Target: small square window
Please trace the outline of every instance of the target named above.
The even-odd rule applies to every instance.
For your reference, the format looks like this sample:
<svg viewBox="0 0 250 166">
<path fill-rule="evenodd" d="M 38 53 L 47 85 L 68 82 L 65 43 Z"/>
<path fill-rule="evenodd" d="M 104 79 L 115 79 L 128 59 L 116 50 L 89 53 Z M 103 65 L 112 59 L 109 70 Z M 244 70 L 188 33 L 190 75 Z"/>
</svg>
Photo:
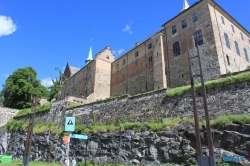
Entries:
<svg viewBox="0 0 250 166">
<path fill-rule="evenodd" d="M 135 52 L 135 57 L 139 56 L 138 55 L 138 51 Z"/>
<path fill-rule="evenodd" d="M 151 43 L 149 44 L 148 45 L 148 49 L 152 48 L 152 43 Z"/>
<path fill-rule="evenodd" d="M 89 67 L 88 65 L 87 70 L 90 71 L 90 66 Z"/>
<path fill-rule="evenodd" d="M 172 34 L 175 34 L 177 32 L 176 27 L 176 26 L 175 24 L 172 28 Z"/>
<path fill-rule="evenodd" d="M 198 19 L 197 12 L 196 12 L 192 14 L 192 18 L 193 22 L 196 22 Z"/>
<path fill-rule="evenodd" d="M 243 34 L 240 32 L 242 40 L 244 40 Z"/>
<path fill-rule="evenodd" d="M 234 27 L 235 26 L 231 25 L 233 33 L 234 32 L 235 33 Z"/>
<path fill-rule="evenodd" d="M 153 58 L 151 55 L 149 58 L 149 62 L 152 62 Z"/>
<path fill-rule="evenodd" d="M 222 23 L 225 25 L 224 17 L 222 15 L 221 17 Z"/>
<path fill-rule="evenodd" d="M 126 62 L 124 58 L 123 63 L 123 65 L 125 65 L 125 61 Z"/>
<path fill-rule="evenodd" d="M 182 27 L 183 30 L 186 26 L 187 28 L 186 19 L 185 19 L 181 21 Z"/>
</svg>

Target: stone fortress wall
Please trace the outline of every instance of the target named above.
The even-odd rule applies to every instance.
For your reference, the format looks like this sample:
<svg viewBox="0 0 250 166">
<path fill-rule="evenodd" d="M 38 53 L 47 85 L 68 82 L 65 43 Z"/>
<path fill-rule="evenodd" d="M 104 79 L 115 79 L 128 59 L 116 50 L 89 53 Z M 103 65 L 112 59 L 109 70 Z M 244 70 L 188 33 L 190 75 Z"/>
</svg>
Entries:
<svg viewBox="0 0 250 166">
<path fill-rule="evenodd" d="M 0 127 L 4 126 L 7 122 L 13 118 L 19 111 L 20 110 L 4 107 L 0 107 Z"/>
<path fill-rule="evenodd" d="M 73 116 L 82 121 L 83 124 L 92 125 L 94 118 L 97 123 L 103 124 L 119 122 L 144 122 L 154 120 L 168 119 L 177 117 L 182 118 L 193 118 L 193 113 L 191 92 L 187 93 L 182 96 L 170 97 L 165 97 L 166 90 L 159 90 L 159 91 L 132 97 L 125 96 L 113 99 L 106 100 L 87 104 L 73 108 L 68 109 L 63 112 L 63 109 L 66 104 L 67 100 L 62 100 L 62 102 L 54 103 L 51 110 L 46 112 L 36 114 L 36 119 L 39 121 L 48 123 L 50 121 L 63 123 L 65 116 Z M 209 113 L 211 117 L 213 117 L 230 114 L 250 114 L 250 81 L 239 82 L 239 83 L 224 85 L 210 89 L 207 89 L 207 96 Z M 197 107 L 199 119 L 204 119 L 204 113 L 203 102 L 201 92 L 198 91 L 196 95 L 197 97 Z M 28 116 L 24 116 L 17 119 L 27 121 L 29 120 Z"/>
<path fill-rule="evenodd" d="M 97 163 L 115 163 L 138 164 L 142 163 L 151 164 L 161 164 L 169 162 L 183 163 L 181 162 L 195 163 L 195 135 L 194 126 L 185 122 L 179 126 L 169 129 L 152 133 L 148 131 L 137 131 L 129 130 L 117 132 L 105 133 L 87 133 L 88 137 L 88 145 L 85 140 L 72 139 L 70 145 L 70 156 L 76 156 L 78 162 L 83 161 L 88 147 L 87 160 Z M 179 97 L 165 97 L 165 89 L 160 91 L 133 97 L 124 97 L 97 102 L 74 108 L 63 111 L 68 101 L 65 99 L 52 103 L 52 109 L 46 112 L 36 114 L 36 119 L 47 123 L 51 121 L 59 124 L 64 125 L 64 116 L 74 116 L 78 119 L 81 119 L 84 124 L 91 125 L 95 115 L 96 123 L 103 123 L 121 121 L 145 122 L 144 121 L 167 119 L 178 117 L 182 118 L 193 117 L 191 92 Z M 208 104 L 209 112 L 211 117 L 229 114 L 250 114 L 250 80 L 233 84 L 224 85 L 207 90 Z M 244 163 L 248 166 L 250 160 L 249 155 L 249 138 L 249 125 L 230 124 L 223 127 L 212 129 L 214 142 L 216 161 L 223 162 L 223 156 L 236 156 L 240 155 L 245 157 Z M 48 132 L 34 135 L 31 152 L 31 160 L 37 161 L 62 162 L 66 151 L 66 145 L 62 140 L 63 135 L 55 136 Z M 13 132 L 8 132 L 0 128 L 0 152 L 13 154 L 15 159 L 21 159 L 23 154 L 25 135 L 26 133 L 21 131 Z M 204 112 L 201 93 L 197 91 L 197 100 L 198 114 L 200 119 L 204 119 Z M 201 134 L 202 150 L 204 155 L 208 155 L 208 150 L 206 146 L 206 131 L 202 129 Z M 28 121 L 28 115 L 18 119 Z"/>
</svg>

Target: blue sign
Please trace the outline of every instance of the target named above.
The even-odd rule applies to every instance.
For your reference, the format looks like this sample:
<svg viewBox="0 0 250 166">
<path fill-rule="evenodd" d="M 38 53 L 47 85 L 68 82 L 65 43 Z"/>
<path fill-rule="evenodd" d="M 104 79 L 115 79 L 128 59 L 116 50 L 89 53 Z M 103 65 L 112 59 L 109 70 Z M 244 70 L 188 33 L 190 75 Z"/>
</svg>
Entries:
<svg viewBox="0 0 250 166">
<path fill-rule="evenodd" d="M 246 156 L 224 156 L 223 159 L 225 162 L 239 162 L 244 161 L 245 157 Z"/>
<path fill-rule="evenodd" d="M 65 131 L 75 131 L 75 117 L 66 117 L 65 124 Z"/>
<path fill-rule="evenodd" d="M 70 137 L 72 138 L 83 139 L 87 139 L 89 137 L 86 135 L 74 134 Z"/>
</svg>

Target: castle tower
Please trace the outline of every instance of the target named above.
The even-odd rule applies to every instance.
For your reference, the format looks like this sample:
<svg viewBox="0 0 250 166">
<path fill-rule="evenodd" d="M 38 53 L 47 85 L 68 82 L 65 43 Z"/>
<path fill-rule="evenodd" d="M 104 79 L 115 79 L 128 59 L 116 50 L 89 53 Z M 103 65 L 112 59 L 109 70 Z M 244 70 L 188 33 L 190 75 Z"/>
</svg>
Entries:
<svg viewBox="0 0 250 166">
<path fill-rule="evenodd" d="M 183 3 L 183 7 L 181 11 L 181 12 L 189 8 L 189 5 L 187 1 L 188 0 L 184 0 Z"/>
</svg>

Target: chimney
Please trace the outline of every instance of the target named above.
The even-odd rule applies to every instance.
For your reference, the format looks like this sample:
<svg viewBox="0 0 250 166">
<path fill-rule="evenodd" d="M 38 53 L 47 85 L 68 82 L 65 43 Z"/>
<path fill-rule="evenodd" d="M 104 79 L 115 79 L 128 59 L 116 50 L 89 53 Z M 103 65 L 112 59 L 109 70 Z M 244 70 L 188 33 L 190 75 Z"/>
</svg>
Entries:
<svg viewBox="0 0 250 166">
<path fill-rule="evenodd" d="M 139 42 L 137 42 L 136 41 L 135 46 L 137 46 L 141 43 Z"/>
</svg>

